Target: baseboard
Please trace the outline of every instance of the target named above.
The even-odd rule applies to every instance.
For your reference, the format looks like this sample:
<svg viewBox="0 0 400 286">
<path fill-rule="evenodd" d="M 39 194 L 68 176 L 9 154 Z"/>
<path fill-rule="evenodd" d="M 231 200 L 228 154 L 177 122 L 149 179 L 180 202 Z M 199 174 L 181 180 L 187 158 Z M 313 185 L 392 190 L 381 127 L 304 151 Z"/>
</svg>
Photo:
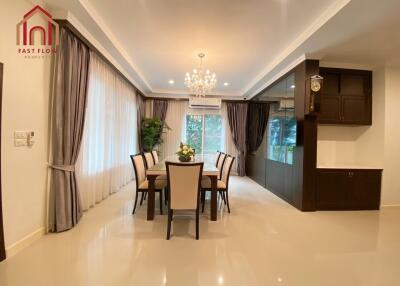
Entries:
<svg viewBox="0 0 400 286">
<path fill-rule="evenodd" d="M 45 233 L 45 229 L 46 228 L 42 227 L 37 230 L 29 234 L 20 240 L 14 243 L 7 247 L 6 248 L 6 259 L 9 259 L 23 249 L 27 247 L 33 243 L 41 238 Z"/>
<path fill-rule="evenodd" d="M 382 205 L 379 207 L 383 208 L 396 207 L 400 207 L 400 204 L 384 204 L 386 205 Z"/>
</svg>

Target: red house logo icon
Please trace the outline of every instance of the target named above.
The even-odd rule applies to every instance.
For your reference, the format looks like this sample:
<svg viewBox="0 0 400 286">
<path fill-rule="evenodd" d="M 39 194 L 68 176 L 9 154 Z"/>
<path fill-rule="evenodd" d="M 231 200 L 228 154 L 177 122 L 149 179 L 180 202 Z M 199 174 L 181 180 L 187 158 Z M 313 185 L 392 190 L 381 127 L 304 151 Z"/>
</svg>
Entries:
<svg viewBox="0 0 400 286">
<path fill-rule="evenodd" d="M 38 5 L 25 14 L 22 21 L 17 24 L 17 45 L 21 45 L 21 33 L 22 35 L 22 45 L 35 45 L 35 33 L 40 33 L 41 45 L 46 45 L 51 46 L 55 43 L 56 47 L 59 43 L 59 28 L 57 23 L 53 19 L 50 13 Z M 35 14 L 39 14 L 46 22 L 47 20 L 47 25 L 29 25 L 29 21 Z M 55 29 L 55 38 L 53 42 L 53 29 Z"/>
</svg>

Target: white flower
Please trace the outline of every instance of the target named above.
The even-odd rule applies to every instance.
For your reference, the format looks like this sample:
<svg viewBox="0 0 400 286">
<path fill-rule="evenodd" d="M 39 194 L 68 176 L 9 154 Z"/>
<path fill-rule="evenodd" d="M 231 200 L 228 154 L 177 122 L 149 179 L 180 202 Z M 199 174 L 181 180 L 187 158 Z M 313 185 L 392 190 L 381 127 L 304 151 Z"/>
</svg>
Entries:
<svg viewBox="0 0 400 286">
<path fill-rule="evenodd" d="M 188 150 L 188 146 L 184 145 L 183 148 L 183 150 Z"/>
<path fill-rule="evenodd" d="M 187 151 L 192 152 L 193 152 L 193 149 L 192 148 L 188 148 L 190 149 Z"/>
<path fill-rule="evenodd" d="M 187 150 L 183 150 L 182 154 L 183 153 L 185 155 L 189 152 Z"/>
</svg>

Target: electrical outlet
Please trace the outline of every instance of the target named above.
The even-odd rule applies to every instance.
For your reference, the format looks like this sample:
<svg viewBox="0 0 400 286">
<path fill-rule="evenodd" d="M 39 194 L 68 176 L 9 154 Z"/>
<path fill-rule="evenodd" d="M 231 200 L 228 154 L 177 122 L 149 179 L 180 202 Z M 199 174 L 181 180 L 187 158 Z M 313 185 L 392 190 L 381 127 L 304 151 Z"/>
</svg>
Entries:
<svg viewBox="0 0 400 286">
<path fill-rule="evenodd" d="M 27 140 L 25 139 L 15 139 L 14 142 L 15 147 L 18 147 L 27 146 Z"/>
</svg>

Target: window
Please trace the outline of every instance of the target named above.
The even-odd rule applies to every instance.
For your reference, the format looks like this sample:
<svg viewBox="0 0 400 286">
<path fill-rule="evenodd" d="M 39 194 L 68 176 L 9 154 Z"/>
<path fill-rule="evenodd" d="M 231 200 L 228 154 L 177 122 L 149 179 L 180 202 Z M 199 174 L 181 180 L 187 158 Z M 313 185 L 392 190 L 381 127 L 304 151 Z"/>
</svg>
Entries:
<svg viewBox="0 0 400 286">
<path fill-rule="evenodd" d="M 209 114 L 202 115 L 186 115 L 186 142 L 190 145 L 195 149 L 198 154 L 202 153 L 204 154 L 215 153 L 216 151 L 221 150 L 223 138 L 222 135 L 222 119 L 221 115 Z"/>
</svg>

